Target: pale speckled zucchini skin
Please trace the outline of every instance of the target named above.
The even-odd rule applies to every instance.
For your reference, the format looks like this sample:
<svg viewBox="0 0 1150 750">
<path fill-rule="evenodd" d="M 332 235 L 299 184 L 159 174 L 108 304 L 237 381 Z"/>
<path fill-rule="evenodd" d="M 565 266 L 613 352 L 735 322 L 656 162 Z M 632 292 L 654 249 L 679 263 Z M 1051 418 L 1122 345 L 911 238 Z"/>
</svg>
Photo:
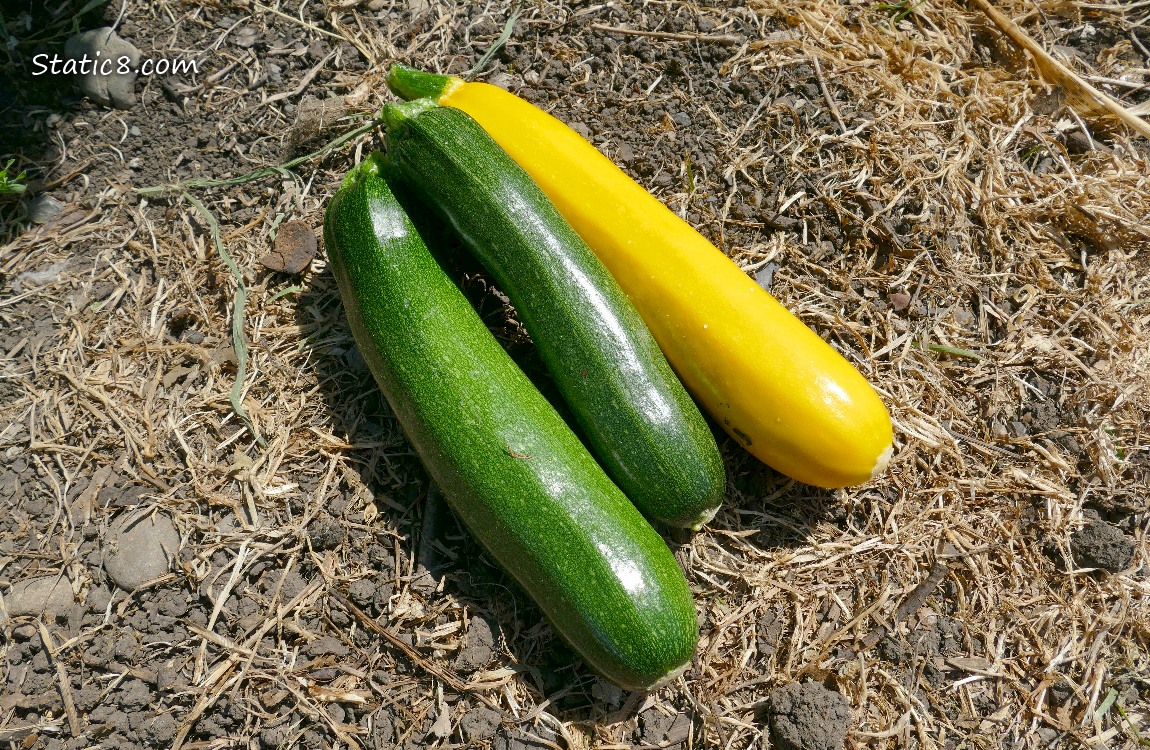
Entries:
<svg viewBox="0 0 1150 750">
<path fill-rule="evenodd" d="M 666 544 L 604 473 L 571 430 L 498 344 L 466 299 L 432 257 L 382 178 L 380 155 L 373 154 L 350 173 L 328 206 L 324 226 L 325 244 L 353 334 L 377 382 L 428 471 L 459 518 L 486 550 L 538 604 L 546 617 L 592 668 L 626 689 L 647 689 L 680 671 L 692 658 L 697 640 L 696 615 L 686 579 Z"/>
<path fill-rule="evenodd" d="M 509 297 L 600 465 L 645 515 L 671 525 L 697 528 L 714 516 L 723 499 L 726 477 L 717 444 L 699 409 L 683 388 L 639 315 L 616 281 L 522 168 L 466 113 L 423 100 L 385 107 L 383 115 L 388 129 L 387 177 L 399 179 L 451 225 Z"/>
</svg>

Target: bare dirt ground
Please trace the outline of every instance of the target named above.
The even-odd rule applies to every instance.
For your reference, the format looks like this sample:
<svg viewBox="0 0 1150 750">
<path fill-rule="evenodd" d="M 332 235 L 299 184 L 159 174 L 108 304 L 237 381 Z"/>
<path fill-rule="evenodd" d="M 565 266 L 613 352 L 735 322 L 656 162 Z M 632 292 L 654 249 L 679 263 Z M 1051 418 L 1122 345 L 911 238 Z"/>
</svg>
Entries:
<svg viewBox="0 0 1150 750">
<path fill-rule="evenodd" d="M 0 748 L 824 747 L 839 741 L 817 725 L 845 724 L 848 747 L 1138 747 L 1150 743 L 1150 559 L 1147 538 L 1150 515 L 1150 146 L 1114 123 L 1075 110 L 976 9 L 952 2 L 527 3 L 510 40 L 481 74 L 566 120 L 706 235 L 860 368 L 883 395 L 896 423 L 896 455 L 886 475 L 849 491 L 819 491 L 787 480 L 723 440 L 731 490 L 723 511 L 700 533 L 665 533 L 696 592 L 702 639 L 690 672 L 655 695 L 622 693 L 581 666 L 528 601 L 461 531 L 433 489 L 356 353 L 322 249 L 301 274 L 274 272 L 259 263 L 289 221 L 316 229 L 340 177 L 377 138 L 369 132 L 315 159 L 251 182 L 142 195 L 135 190 L 202 177 L 232 178 L 306 154 L 362 124 L 388 99 L 383 73 L 392 61 L 461 74 L 492 45 L 511 11 L 507 2 L 143 3 L 127 0 L 78 15 L 82 2 L 3 8 L 7 45 L 0 56 L 0 161 L 27 172 L 28 191 L 0 203 Z M 1010 0 L 999 7 L 1072 70 L 1133 108 L 1150 101 L 1150 29 L 1146 5 Z M 74 32 L 111 24 L 147 58 L 196 59 L 198 74 L 140 77 L 131 109 L 112 109 L 81 98 L 67 76 L 31 76 L 33 55 L 59 51 Z M 531 352 L 494 293 L 477 277 L 470 289 L 514 354 L 530 365 Z"/>
</svg>

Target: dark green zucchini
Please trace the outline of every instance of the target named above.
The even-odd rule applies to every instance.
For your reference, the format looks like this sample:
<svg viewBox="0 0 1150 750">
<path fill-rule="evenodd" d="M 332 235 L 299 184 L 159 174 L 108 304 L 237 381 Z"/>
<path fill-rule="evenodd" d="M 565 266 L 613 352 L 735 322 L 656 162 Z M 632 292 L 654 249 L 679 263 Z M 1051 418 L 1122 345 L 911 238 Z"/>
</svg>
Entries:
<svg viewBox="0 0 1150 750">
<path fill-rule="evenodd" d="M 376 380 L 426 468 L 459 518 L 486 550 L 532 596 L 551 623 L 590 666 L 625 689 L 653 688 L 683 670 L 693 655 L 697 636 L 696 615 L 685 577 L 664 542 L 601 469 L 568 426 L 513 363 L 427 249 L 381 175 L 381 157 L 375 153 L 350 173 L 328 206 L 324 226 L 325 245 L 355 339 Z"/>
<path fill-rule="evenodd" d="M 511 301 L 600 464 L 645 515 L 669 524 L 697 528 L 713 517 L 724 496 L 725 474 L 716 442 L 703 417 L 670 368 L 642 320 L 611 275 L 531 179 L 464 111 L 435 105 L 428 99 L 384 107 L 388 143 L 387 178 L 399 180 L 453 226 L 467 247 L 482 262 Z"/>
</svg>

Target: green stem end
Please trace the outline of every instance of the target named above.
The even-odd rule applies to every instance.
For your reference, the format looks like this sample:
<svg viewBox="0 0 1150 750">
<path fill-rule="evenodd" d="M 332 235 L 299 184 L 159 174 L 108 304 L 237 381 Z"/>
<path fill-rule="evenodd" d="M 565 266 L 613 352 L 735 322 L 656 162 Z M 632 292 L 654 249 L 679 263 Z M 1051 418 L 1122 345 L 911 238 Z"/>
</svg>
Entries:
<svg viewBox="0 0 1150 750">
<path fill-rule="evenodd" d="M 388 74 L 387 83 L 390 90 L 398 96 L 406 100 L 429 98 L 438 101 L 449 93 L 464 81 L 456 77 L 426 72 L 399 64 L 392 64 Z"/>
</svg>

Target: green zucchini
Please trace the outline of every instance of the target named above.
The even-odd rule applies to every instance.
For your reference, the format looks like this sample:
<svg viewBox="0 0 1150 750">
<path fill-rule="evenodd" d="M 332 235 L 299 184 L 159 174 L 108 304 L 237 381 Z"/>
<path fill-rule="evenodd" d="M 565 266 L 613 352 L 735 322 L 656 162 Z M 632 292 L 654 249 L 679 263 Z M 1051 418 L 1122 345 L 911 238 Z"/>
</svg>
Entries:
<svg viewBox="0 0 1150 750">
<path fill-rule="evenodd" d="M 698 409 L 672 371 L 638 313 L 607 270 L 524 171 L 465 112 L 423 100 L 385 106 L 388 180 L 398 180 L 453 226 L 467 248 L 480 260 L 511 300 L 595 457 L 628 497 L 647 516 L 672 525 L 698 528 L 713 517 L 725 491 L 725 473 L 715 439 Z"/>
<path fill-rule="evenodd" d="M 602 470 L 569 427 L 508 356 L 428 250 L 381 175 L 382 157 L 374 153 L 350 173 L 328 205 L 324 225 L 325 244 L 352 332 L 373 375 L 426 468 L 461 521 L 487 551 L 537 603 L 549 621 L 593 669 L 626 689 L 650 689 L 682 672 L 693 655 L 697 638 L 696 615 L 687 582 L 666 544 Z"/>
</svg>

